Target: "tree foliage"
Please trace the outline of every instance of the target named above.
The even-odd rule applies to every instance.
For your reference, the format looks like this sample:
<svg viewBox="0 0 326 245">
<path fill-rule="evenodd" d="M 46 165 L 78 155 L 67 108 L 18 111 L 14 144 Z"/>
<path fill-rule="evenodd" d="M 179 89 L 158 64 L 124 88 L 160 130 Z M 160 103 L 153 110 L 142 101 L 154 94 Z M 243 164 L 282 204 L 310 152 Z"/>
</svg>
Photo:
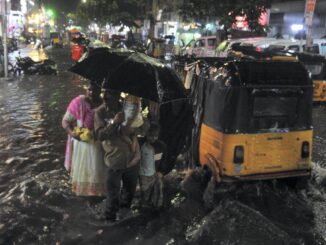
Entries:
<svg viewBox="0 0 326 245">
<path fill-rule="evenodd" d="M 83 20 L 94 21 L 101 25 L 109 24 L 118 25 L 122 24 L 130 27 L 133 25 L 135 20 L 143 19 L 145 15 L 145 1 L 139 0 L 87 0 L 86 3 L 80 3 L 77 8 L 77 15 L 79 20 Z"/>
<path fill-rule="evenodd" d="M 267 8 L 271 5 L 271 0 L 245 0 L 247 1 L 239 0 L 204 0 L 206 1 L 198 0 L 185 0 L 181 6 L 181 11 L 180 12 L 184 19 L 185 20 L 195 19 L 196 21 L 202 20 L 206 21 L 210 16 L 210 18 L 214 17 L 219 19 L 220 24 L 224 25 L 224 29 L 231 29 L 236 20 L 236 16 L 243 16 L 248 23 L 249 27 L 252 31 L 261 32 L 263 31 L 263 27 L 259 24 L 259 20 L 262 13 L 266 12 Z"/>
</svg>

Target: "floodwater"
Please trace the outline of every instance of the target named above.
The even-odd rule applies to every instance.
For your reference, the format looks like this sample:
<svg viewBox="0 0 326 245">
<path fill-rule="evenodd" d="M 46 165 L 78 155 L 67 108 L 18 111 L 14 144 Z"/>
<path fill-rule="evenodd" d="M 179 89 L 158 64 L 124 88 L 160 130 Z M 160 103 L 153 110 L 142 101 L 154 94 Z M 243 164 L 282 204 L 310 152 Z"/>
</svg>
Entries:
<svg viewBox="0 0 326 245">
<path fill-rule="evenodd" d="M 313 159 L 316 165 L 313 177 L 304 188 L 299 189 L 287 181 L 266 181 L 221 185 L 210 193 L 213 188 L 208 188 L 204 196 L 206 203 L 202 201 L 203 187 L 199 184 L 204 182 L 205 176 L 196 171 L 184 179 L 184 173 L 173 172 L 166 177 L 165 185 L 166 195 L 166 208 L 158 212 L 139 214 L 111 225 L 107 225 L 96 220 L 103 207 L 103 201 L 77 197 L 70 192 L 69 178 L 63 167 L 63 155 L 66 138 L 65 132 L 61 127 L 61 119 L 70 100 L 83 92 L 83 84 L 77 76 L 65 71 L 70 66 L 68 49 L 54 49 L 47 52 L 58 64 L 59 74 L 55 76 L 23 76 L 10 81 L 0 81 L 0 244 L 158 244 L 219 244 L 223 245 L 240 244 L 256 245 L 263 244 L 326 244 L 326 197 L 325 192 L 326 180 L 326 106 L 314 106 L 314 147 Z"/>
</svg>

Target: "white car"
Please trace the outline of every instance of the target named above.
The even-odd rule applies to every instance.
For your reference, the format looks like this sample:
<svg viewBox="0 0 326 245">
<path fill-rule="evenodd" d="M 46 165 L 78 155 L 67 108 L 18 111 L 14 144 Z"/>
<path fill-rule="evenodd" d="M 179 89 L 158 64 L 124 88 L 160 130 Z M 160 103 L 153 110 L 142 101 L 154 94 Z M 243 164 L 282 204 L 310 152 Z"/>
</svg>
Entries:
<svg viewBox="0 0 326 245">
<path fill-rule="evenodd" d="M 259 49 L 268 49 L 277 51 L 288 50 L 286 51 L 304 52 L 306 45 L 306 40 L 286 39 L 266 38 L 259 37 L 255 38 L 251 38 L 239 39 L 228 40 L 224 41 L 218 45 L 216 52 L 217 56 L 222 57 L 226 57 L 230 51 L 235 45 L 244 46 L 253 46 Z M 310 52 L 326 56 L 326 39 L 314 39 L 313 42 L 312 51 Z"/>
<path fill-rule="evenodd" d="M 193 40 L 183 49 L 182 54 L 185 55 L 193 55 L 196 57 L 212 57 L 216 56 L 217 39 L 216 36 L 205 36 L 198 38 L 195 40 Z"/>
<path fill-rule="evenodd" d="M 326 39 L 314 39 L 313 42 L 313 51 L 316 51 L 316 53 L 321 55 L 326 56 Z"/>
<path fill-rule="evenodd" d="M 233 49 L 234 46 L 253 46 L 257 47 L 266 48 L 267 47 L 269 42 L 276 40 L 275 38 L 260 37 L 256 37 L 254 38 L 250 38 L 236 39 L 226 40 L 220 43 L 217 48 L 216 51 L 216 56 L 221 57 L 227 57 L 229 52 Z"/>
<path fill-rule="evenodd" d="M 285 39 L 280 39 L 269 43 L 269 44 L 267 48 L 270 50 L 280 51 L 285 50 L 293 51 L 298 52 L 303 52 L 304 50 L 305 45 L 305 41 L 303 40 Z"/>
<path fill-rule="evenodd" d="M 298 52 L 304 52 L 305 50 L 306 44 L 306 40 L 302 40 L 284 39 L 279 39 L 268 44 L 268 49 L 273 50 L 286 50 Z M 313 53 L 321 55 L 326 56 L 326 39 L 314 39 L 312 48 L 311 53 Z M 263 47 L 266 48 L 266 47 L 267 46 Z"/>
</svg>

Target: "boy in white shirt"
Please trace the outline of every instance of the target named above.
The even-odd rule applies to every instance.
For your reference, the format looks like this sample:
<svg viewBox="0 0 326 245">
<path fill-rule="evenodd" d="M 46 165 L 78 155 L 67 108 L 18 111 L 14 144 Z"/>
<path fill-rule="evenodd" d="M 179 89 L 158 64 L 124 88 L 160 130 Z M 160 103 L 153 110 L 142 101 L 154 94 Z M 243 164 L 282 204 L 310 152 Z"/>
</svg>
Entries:
<svg viewBox="0 0 326 245">
<path fill-rule="evenodd" d="M 162 180 L 163 174 L 157 170 L 160 170 L 160 165 L 165 163 L 163 160 L 165 156 L 166 146 L 162 141 L 158 140 L 160 129 L 159 125 L 155 123 L 151 123 L 150 127 L 147 133 L 145 138 L 145 142 L 141 143 L 141 159 L 140 164 L 139 179 L 141 194 L 141 205 L 143 208 L 156 206 L 154 207 L 162 206 L 163 199 Z"/>
</svg>

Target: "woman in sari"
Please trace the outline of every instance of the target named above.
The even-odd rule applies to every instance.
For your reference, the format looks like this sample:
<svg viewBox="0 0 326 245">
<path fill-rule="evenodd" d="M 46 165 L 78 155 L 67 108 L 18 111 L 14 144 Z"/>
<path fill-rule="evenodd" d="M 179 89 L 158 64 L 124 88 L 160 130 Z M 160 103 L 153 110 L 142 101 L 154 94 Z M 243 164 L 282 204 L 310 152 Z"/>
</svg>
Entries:
<svg viewBox="0 0 326 245">
<path fill-rule="evenodd" d="M 100 95 L 101 90 L 95 82 L 91 82 L 87 90 L 86 95 L 81 95 L 72 100 L 67 109 L 62 121 L 62 125 L 68 134 L 65 157 L 65 167 L 70 173 L 72 185 L 72 191 L 79 196 L 101 196 L 105 195 L 106 170 L 105 168 L 103 155 L 100 142 L 96 141 L 93 136 L 94 123 L 93 120 L 94 111 L 102 102 Z"/>
</svg>

